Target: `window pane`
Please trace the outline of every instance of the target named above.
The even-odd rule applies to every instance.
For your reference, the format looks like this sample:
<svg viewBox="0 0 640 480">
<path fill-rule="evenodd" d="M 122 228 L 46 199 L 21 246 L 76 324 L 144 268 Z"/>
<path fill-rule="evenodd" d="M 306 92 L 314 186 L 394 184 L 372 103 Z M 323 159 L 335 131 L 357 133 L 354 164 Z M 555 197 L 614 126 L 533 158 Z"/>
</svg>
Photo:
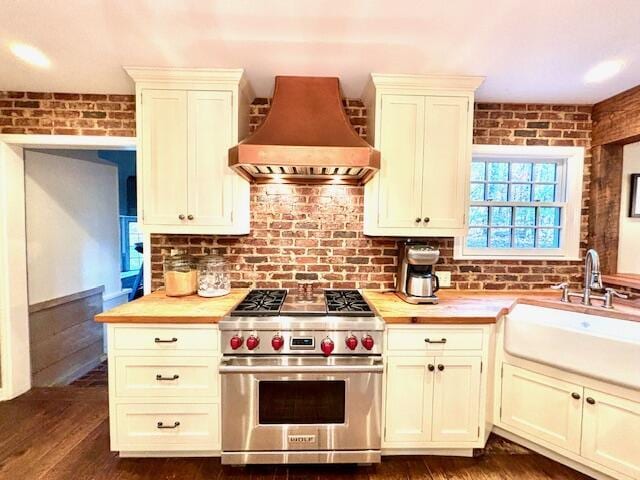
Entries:
<svg viewBox="0 0 640 480">
<path fill-rule="evenodd" d="M 476 226 L 480 225 L 481 226 L 488 225 L 489 210 L 488 207 L 470 207 L 470 226 Z"/>
<path fill-rule="evenodd" d="M 514 248 L 534 248 L 535 244 L 535 230 L 532 228 L 514 228 Z"/>
<path fill-rule="evenodd" d="M 538 248 L 559 248 L 559 229 L 542 228 L 538 230 Z"/>
<path fill-rule="evenodd" d="M 470 197 L 472 201 L 484 201 L 484 199 L 485 185 L 480 183 L 471 183 Z"/>
<path fill-rule="evenodd" d="M 555 185 L 535 185 L 534 190 L 534 201 L 539 202 L 551 202 L 555 201 Z"/>
<path fill-rule="evenodd" d="M 540 211 L 539 226 L 560 226 L 560 208 L 553 208 L 541 207 Z"/>
<path fill-rule="evenodd" d="M 531 202 L 531 184 L 512 184 L 510 191 L 510 200 L 518 202 Z"/>
<path fill-rule="evenodd" d="M 556 175 L 557 163 L 536 163 L 534 166 L 533 172 L 534 182 L 556 182 Z"/>
<path fill-rule="evenodd" d="M 515 225 L 522 226 L 534 226 L 536 221 L 536 213 L 534 207 L 515 207 Z"/>
<path fill-rule="evenodd" d="M 532 180 L 532 163 L 511 163 L 511 181 L 523 181 L 527 182 Z"/>
<path fill-rule="evenodd" d="M 488 163 L 487 176 L 487 181 L 508 181 L 509 164 L 507 163 Z"/>
<path fill-rule="evenodd" d="M 488 237 L 488 230 L 485 228 L 470 228 L 467 238 L 467 246 L 471 248 L 480 248 L 487 247 Z"/>
<path fill-rule="evenodd" d="M 487 200 L 494 201 L 507 201 L 508 184 L 492 184 L 488 184 Z"/>
<path fill-rule="evenodd" d="M 485 162 L 476 162 L 472 162 L 471 177 L 471 181 L 485 181 L 485 166 L 486 166 Z"/>
<path fill-rule="evenodd" d="M 491 207 L 491 226 L 510 226 L 512 222 L 512 207 Z"/>
<path fill-rule="evenodd" d="M 511 228 L 492 228 L 490 234 L 489 247 L 494 248 L 511 248 Z"/>
</svg>

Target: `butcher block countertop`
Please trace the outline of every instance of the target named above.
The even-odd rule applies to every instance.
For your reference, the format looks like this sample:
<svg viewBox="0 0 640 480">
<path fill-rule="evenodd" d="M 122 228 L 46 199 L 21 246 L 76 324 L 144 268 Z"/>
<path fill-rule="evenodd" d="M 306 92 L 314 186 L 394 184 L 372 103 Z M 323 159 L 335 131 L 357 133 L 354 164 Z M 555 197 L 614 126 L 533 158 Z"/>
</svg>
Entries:
<svg viewBox="0 0 640 480">
<path fill-rule="evenodd" d="M 243 299 L 249 291 L 248 289 L 232 289 L 231 293 L 222 297 L 206 298 L 195 295 L 180 297 L 168 297 L 163 290 L 156 291 L 131 302 L 118 306 L 106 312 L 96 315 L 95 320 L 102 323 L 189 323 L 204 324 L 217 323 Z"/>
<path fill-rule="evenodd" d="M 497 319 L 507 313 L 517 304 L 524 304 L 565 310 L 625 320 L 640 321 L 640 304 L 616 299 L 615 308 L 610 311 L 599 306 L 600 301 L 594 300 L 594 306 L 586 307 L 578 303 L 577 298 L 572 301 L 576 303 L 567 304 L 559 301 L 560 294 L 556 291 L 535 291 L 517 290 L 500 292 L 483 290 L 447 290 L 443 289 L 438 292 L 439 303 L 435 305 L 413 305 L 405 302 L 392 292 L 368 290 L 364 291 L 365 297 L 381 317 L 389 324 L 487 324 L 496 323 Z"/>
<path fill-rule="evenodd" d="M 594 314 L 615 318 L 640 321 L 640 305 L 616 299 L 615 310 L 606 310 L 598 306 L 598 302 L 594 301 L 595 307 L 585 307 L 577 303 L 567 304 L 559 302 L 559 293 L 550 291 L 511 291 L 505 292 L 485 291 L 459 291 L 442 289 L 438 293 L 439 303 L 435 305 L 413 305 L 405 302 L 396 296 L 394 292 L 366 290 L 362 293 L 377 313 L 389 324 L 488 324 L 495 323 L 499 317 L 507 313 L 517 303 L 541 306 Z M 154 292 L 132 302 L 121 305 L 96 316 L 96 321 L 102 323 L 172 323 L 205 324 L 217 323 L 241 301 L 249 291 L 248 289 L 233 289 L 229 295 L 215 298 L 205 298 L 194 295 L 183 297 L 167 297 L 163 290 Z"/>
<path fill-rule="evenodd" d="M 393 292 L 388 292 L 368 290 L 364 291 L 365 297 L 381 317 L 389 324 L 417 323 L 426 324 L 485 324 L 496 323 L 498 318 L 508 312 L 518 298 L 529 297 L 541 300 L 550 300 L 558 298 L 559 294 L 555 292 L 542 292 L 520 291 L 499 292 L 470 290 L 466 291 L 441 289 L 437 294 L 439 300 L 438 304 L 433 305 L 429 304 L 415 305 L 404 302 Z"/>
</svg>

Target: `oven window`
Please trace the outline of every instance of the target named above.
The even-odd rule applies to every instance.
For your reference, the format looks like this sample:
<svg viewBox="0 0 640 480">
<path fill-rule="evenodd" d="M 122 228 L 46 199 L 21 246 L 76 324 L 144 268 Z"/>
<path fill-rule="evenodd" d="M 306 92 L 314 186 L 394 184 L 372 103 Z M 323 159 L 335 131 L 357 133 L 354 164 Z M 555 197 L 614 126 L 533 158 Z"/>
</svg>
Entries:
<svg viewBox="0 0 640 480">
<path fill-rule="evenodd" d="M 259 381 L 259 424 L 340 424 L 345 423 L 345 381 Z"/>
</svg>

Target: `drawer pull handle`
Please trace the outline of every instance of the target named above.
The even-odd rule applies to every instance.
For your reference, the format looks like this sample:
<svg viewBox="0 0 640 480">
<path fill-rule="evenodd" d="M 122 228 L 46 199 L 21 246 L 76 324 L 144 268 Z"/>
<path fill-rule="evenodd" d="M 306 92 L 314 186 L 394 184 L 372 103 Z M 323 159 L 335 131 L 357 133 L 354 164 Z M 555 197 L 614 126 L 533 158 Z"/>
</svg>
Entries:
<svg viewBox="0 0 640 480">
<path fill-rule="evenodd" d="M 445 370 L 445 366 L 442 364 L 438 364 L 437 368 L 438 368 L 439 371 L 443 371 Z"/>
<path fill-rule="evenodd" d="M 157 422 L 157 428 L 160 429 L 173 429 L 177 428 L 180 424 L 181 423 L 177 421 L 172 425 L 164 425 L 163 422 Z"/>
<path fill-rule="evenodd" d="M 573 399 L 579 400 L 581 398 L 580 394 L 579 394 L 575 392 L 574 391 L 571 395 Z"/>
<path fill-rule="evenodd" d="M 596 403 L 595 399 L 594 399 L 591 397 L 587 397 L 586 400 L 587 403 L 591 405 L 594 405 Z"/>
<path fill-rule="evenodd" d="M 432 364 L 428 364 L 428 369 L 431 373 L 432 372 L 435 370 L 435 366 Z"/>
<path fill-rule="evenodd" d="M 174 337 L 170 339 L 163 339 L 156 337 L 155 339 L 155 343 L 174 343 L 178 341 L 179 340 L 175 337 Z"/>
<path fill-rule="evenodd" d="M 157 374 L 156 376 L 156 380 L 161 381 L 171 381 L 179 379 L 179 375 L 177 374 L 172 375 L 174 376 L 169 377 L 165 377 L 160 374 Z"/>
<path fill-rule="evenodd" d="M 425 343 L 434 344 L 445 344 L 447 341 L 446 337 L 439 340 L 431 340 L 430 338 L 426 338 L 424 339 Z"/>
</svg>

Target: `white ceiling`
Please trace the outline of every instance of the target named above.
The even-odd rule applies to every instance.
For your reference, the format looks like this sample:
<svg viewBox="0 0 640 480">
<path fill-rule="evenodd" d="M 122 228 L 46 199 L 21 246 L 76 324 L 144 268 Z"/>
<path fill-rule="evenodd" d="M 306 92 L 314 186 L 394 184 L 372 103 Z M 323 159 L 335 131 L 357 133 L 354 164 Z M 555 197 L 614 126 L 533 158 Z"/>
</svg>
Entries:
<svg viewBox="0 0 640 480">
<path fill-rule="evenodd" d="M 274 74 L 339 75 L 346 96 L 359 97 L 369 72 L 485 75 L 487 79 L 478 92 L 478 98 L 485 101 L 593 103 L 640 83 L 640 0 L 219 0 L 0 0 L 0 89 L 19 90 L 112 93 L 133 92 L 133 85 L 121 66 L 243 67 L 258 96 L 271 95 Z M 10 53 L 8 43 L 18 41 L 37 46 L 52 59 L 50 69 L 40 69 L 24 64 Z M 597 62 L 621 58 L 626 64 L 621 74 L 600 84 L 584 84 L 583 75 Z"/>
</svg>

